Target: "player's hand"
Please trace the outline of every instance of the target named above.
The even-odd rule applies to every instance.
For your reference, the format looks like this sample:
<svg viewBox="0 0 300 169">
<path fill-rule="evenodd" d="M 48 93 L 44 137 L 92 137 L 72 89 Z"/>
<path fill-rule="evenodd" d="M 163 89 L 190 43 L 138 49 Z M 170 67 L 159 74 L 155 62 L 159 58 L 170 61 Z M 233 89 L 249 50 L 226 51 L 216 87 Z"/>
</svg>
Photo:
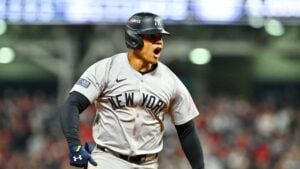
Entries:
<svg viewBox="0 0 300 169">
<path fill-rule="evenodd" d="M 70 160 L 70 165 L 77 167 L 82 167 L 87 168 L 88 164 L 89 161 L 92 165 L 97 166 L 97 165 L 96 161 L 92 158 L 90 152 L 91 154 L 91 149 L 86 150 L 80 145 L 73 145 L 75 146 L 70 146 L 70 152 L 69 156 Z M 86 147 L 88 147 L 88 143 L 86 143 Z"/>
</svg>

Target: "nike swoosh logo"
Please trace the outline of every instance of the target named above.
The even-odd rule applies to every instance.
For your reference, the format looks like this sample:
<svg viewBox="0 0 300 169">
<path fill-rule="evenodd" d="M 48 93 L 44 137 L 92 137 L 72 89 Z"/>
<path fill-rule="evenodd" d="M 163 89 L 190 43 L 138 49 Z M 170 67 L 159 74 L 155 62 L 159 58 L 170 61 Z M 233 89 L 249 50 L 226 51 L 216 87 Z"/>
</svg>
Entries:
<svg viewBox="0 0 300 169">
<path fill-rule="evenodd" d="M 118 83 L 123 81 L 127 79 L 126 78 L 122 79 L 118 79 L 117 77 L 116 82 Z"/>
</svg>

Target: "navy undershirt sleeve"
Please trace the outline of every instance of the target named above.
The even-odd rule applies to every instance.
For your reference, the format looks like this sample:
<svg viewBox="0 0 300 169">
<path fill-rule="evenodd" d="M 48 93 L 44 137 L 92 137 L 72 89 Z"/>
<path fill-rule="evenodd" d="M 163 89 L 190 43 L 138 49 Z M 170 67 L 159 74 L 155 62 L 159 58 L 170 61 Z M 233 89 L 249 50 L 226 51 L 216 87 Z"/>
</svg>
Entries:
<svg viewBox="0 0 300 169">
<path fill-rule="evenodd" d="M 182 148 L 187 158 L 193 169 L 204 169 L 204 165 L 203 154 L 201 145 L 200 141 L 198 137 L 197 131 L 192 120 L 182 125 L 175 125 L 179 138 Z"/>
<path fill-rule="evenodd" d="M 79 133 L 79 123 L 80 119 L 79 118 L 79 114 L 85 110 L 90 104 L 89 100 L 83 95 L 77 92 L 71 92 L 62 107 L 60 115 L 60 122 L 62 129 L 67 141 L 69 146 L 76 145 L 81 145 L 81 143 Z"/>
</svg>

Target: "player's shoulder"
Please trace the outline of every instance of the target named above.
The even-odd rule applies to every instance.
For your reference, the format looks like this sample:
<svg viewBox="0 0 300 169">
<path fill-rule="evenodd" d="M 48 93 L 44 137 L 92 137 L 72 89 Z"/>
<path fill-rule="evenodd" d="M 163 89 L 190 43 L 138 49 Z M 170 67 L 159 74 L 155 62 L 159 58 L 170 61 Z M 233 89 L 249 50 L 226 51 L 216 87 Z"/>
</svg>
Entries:
<svg viewBox="0 0 300 169">
<path fill-rule="evenodd" d="M 117 53 L 119 54 L 115 54 L 115 55 L 104 58 L 103 58 L 100 60 L 94 63 L 92 66 L 98 67 L 102 67 L 111 66 L 112 62 L 115 61 L 113 62 L 120 60 L 122 56 L 123 57 L 126 56 L 126 53 Z"/>
<path fill-rule="evenodd" d="M 168 66 L 161 62 L 159 62 L 159 70 L 160 68 L 163 75 L 166 78 L 170 80 L 173 79 L 171 80 L 176 80 L 177 78 L 177 76 Z"/>
</svg>

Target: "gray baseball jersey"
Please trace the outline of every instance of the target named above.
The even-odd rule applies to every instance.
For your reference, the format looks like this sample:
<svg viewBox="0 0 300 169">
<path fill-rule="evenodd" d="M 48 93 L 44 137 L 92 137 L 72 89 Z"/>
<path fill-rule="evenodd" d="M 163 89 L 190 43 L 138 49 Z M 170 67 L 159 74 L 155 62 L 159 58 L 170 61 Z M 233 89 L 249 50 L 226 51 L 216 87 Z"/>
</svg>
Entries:
<svg viewBox="0 0 300 169">
<path fill-rule="evenodd" d="M 127 53 L 121 53 L 99 61 L 92 65 L 85 71 L 71 90 L 79 92 L 88 98 L 91 103 L 95 102 L 97 107 L 97 113 L 94 121 L 93 130 L 93 136 L 96 143 L 111 149 L 122 154 L 133 155 L 156 153 L 162 150 L 163 144 L 162 138 L 163 136 L 163 126 L 162 121 L 165 113 L 170 113 L 174 124 L 179 125 L 189 121 L 199 114 L 197 109 L 187 89 L 174 73 L 162 63 L 158 62 L 157 68 L 150 72 L 143 75 L 131 67 L 127 57 Z"/>
</svg>

